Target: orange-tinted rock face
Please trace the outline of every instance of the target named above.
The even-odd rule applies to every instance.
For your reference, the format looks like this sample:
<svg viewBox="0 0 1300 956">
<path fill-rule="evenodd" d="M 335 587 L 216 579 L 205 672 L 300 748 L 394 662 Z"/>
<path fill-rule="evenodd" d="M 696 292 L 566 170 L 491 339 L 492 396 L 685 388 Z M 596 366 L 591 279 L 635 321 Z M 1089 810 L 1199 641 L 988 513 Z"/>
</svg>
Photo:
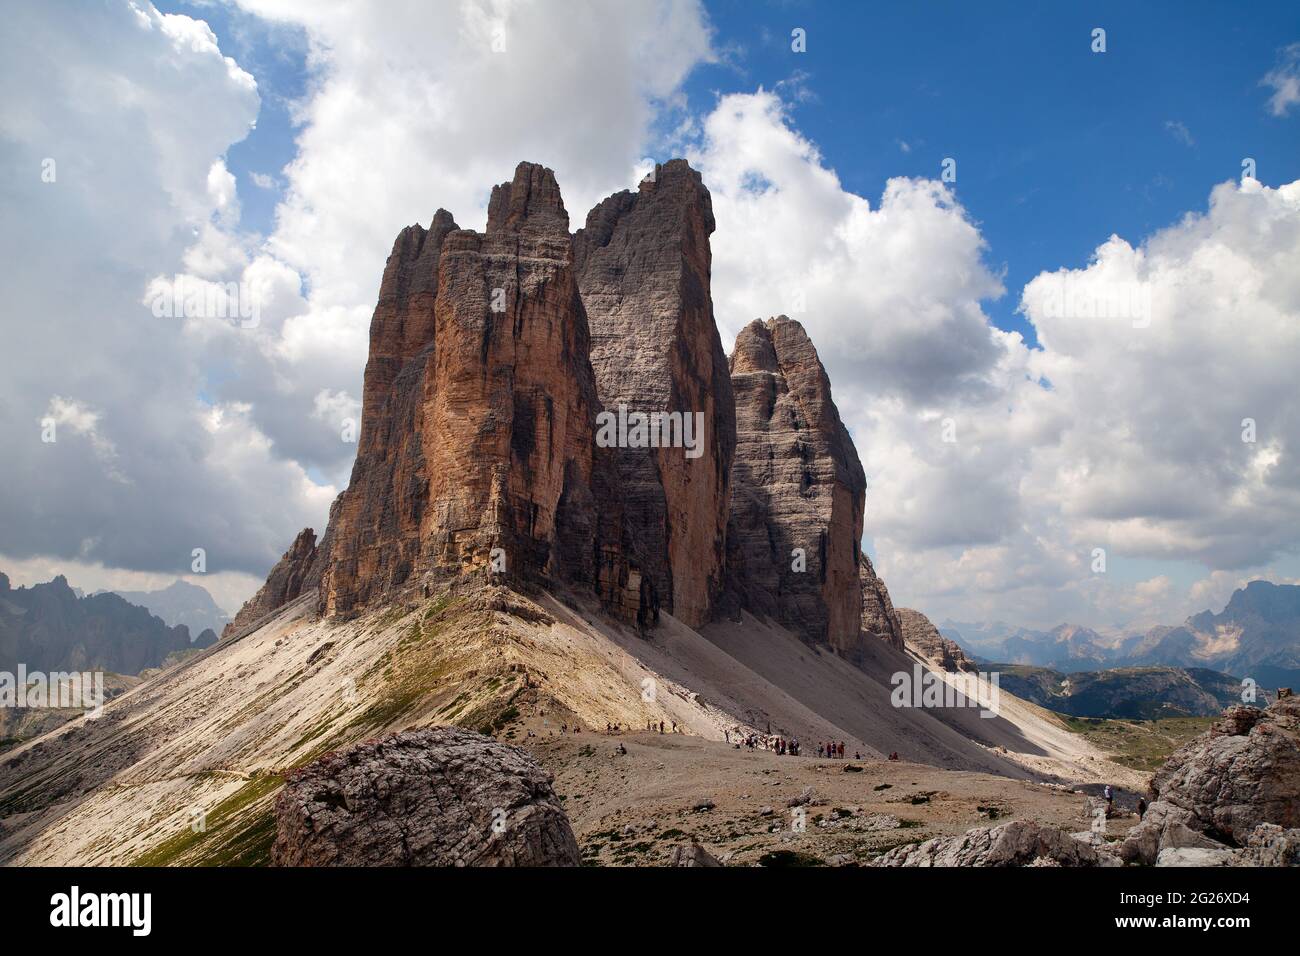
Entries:
<svg viewBox="0 0 1300 956">
<path fill-rule="evenodd" d="M 708 191 L 684 160 L 661 165 L 637 193 L 619 192 L 596 207 L 574 237 L 552 171 L 525 162 L 492 194 L 484 233 L 463 230 L 441 209 L 428 229 L 410 226 L 399 235 L 386 267 L 371 328 L 358 452 L 349 487 L 333 504 L 328 531 L 302 571 L 298 559 L 272 573 L 293 586 L 270 588 L 269 600 L 319 582 L 319 610 L 339 615 L 425 591 L 435 582 L 472 574 L 588 586 L 615 613 L 646 628 L 656 623 L 661 605 L 692 626 L 703 624 L 723 604 L 764 613 L 854 659 L 864 640 L 902 640 L 889 596 L 860 552 L 865 482 L 861 465 L 832 400 L 826 374 L 802 326 L 785 318 L 753 323 L 741 334 L 729 367 L 715 326 L 709 289 L 713 219 Z M 676 442 L 637 442 L 624 430 L 611 446 L 601 420 L 626 421 L 637 414 L 676 413 Z"/>
<path fill-rule="evenodd" d="M 245 629 L 260 619 L 299 597 L 303 591 L 316 586 L 322 569 L 314 529 L 307 528 L 300 532 L 290 548 L 270 572 L 262 588 L 243 605 L 235 617 L 223 629 L 222 638 L 227 637 Z"/>
<path fill-rule="evenodd" d="M 364 393 L 362 432 L 351 482 L 332 514 L 330 552 L 321 584 L 321 611 L 346 614 L 376 599 L 462 573 L 544 576 L 596 585 L 603 555 L 610 588 L 627 583 L 617 538 L 603 549 L 592 490 L 595 422 L 599 407 L 588 355 L 588 331 L 573 272 L 568 220 L 551 170 L 521 163 L 513 181 L 494 189 L 484 234 L 459 229 L 441 212 L 428 232 L 417 227 L 403 231 L 388 262 L 374 319 Z"/>
<path fill-rule="evenodd" d="M 714 228 L 710 197 L 699 176 L 684 160 L 675 160 L 657 167 L 635 195 L 627 191 L 613 195 L 589 212 L 585 227 L 573 237 L 578 281 L 591 330 L 591 358 L 601 402 L 612 413 L 623 407 L 630 413 L 676 412 L 701 416 L 704 434 L 692 436 L 701 444 L 689 455 L 684 447 L 617 447 L 614 455 L 631 542 L 629 546 L 665 608 L 693 627 L 708 620 L 723 584 L 730 469 L 735 445 L 735 414 L 727 363 L 714 321 L 710 291 L 711 256 L 708 239 Z"/>
<path fill-rule="evenodd" d="M 814 347 L 800 323 L 783 317 L 750 323 L 738 336 L 730 363 L 737 418 L 737 447 L 733 471 L 728 546 L 729 585 L 742 605 L 773 617 L 804 636 L 848 652 L 858 639 L 862 614 L 859 569 L 866 478 L 850 437 L 831 398 L 829 381 Z"/>
</svg>

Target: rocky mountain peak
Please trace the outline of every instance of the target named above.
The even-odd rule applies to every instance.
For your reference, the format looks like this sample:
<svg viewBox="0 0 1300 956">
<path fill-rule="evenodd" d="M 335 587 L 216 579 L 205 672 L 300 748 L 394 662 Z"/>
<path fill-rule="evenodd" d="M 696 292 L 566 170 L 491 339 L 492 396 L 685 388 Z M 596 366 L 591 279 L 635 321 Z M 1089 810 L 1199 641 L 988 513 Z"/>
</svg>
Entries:
<svg viewBox="0 0 1300 956">
<path fill-rule="evenodd" d="M 731 468 L 735 447 L 735 409 L 727 360 L 715 322 L 710 291 L 711 256 L 709 237 L 715 227 L 710 197 L 699 174 L 682 159 L 660 164 L 635 192 L 623 191 L 607 198 L 588 214 L 585 227 L 574 236 L 574 260 L 582 302 L 591 332 L 591 362 L 602 407 L 639 415 L 676 414 L 700 423 L 697 452 L 688 457 L 680 443 L 657 447 L 618 446 L 612 453 L 633 550 L 663 606 L 692 627 L 709 620 L 723 587 Z"/>
<path fill-rule="evenodd" d="M 885 589 L 860 550 L 866 482 L 861 462 L 835 405 L 828 376 L 803 325 L 783 315 L 755 321 L 741 332 L 730 360 L 722 350 L 710 294 L 713 205 L 699 173 L 682 159 L 658 165 L 634 191 L 619 191 L 596 206 L 573 236 L 553 171 L 527 161 L 491 193 L 485 232 L 460 229 L 450 213 L 440 208 L 428 226 L 402 229 L 387 262 L 372 323 L 363 394 L 361 433 L 350 485 L 334 504 L 323 540 L 299 538 L 234 624 L 245 624 L 316 585 L 320 613 L 350 615 L 379 602 L 415 596 L 465 576 L 590 588 L 613 612 L 644 627 L 657 623 L 660 607 L 695 628 L 721 612 L 748 608 L 857 660 L 865 641 L 885 640 L 902 649 L 902 628 Z M 636 417 L 656 423 L 652 441 L 635 441 L 625 424 Z M 617 441 L 603 441 L 596 421 L 614 416 L 620 424 Z"/>
<path fill-rule="evenodd" d="M 493 236 L 509 233 L 525 233 L 554 236 L 562 233 L 564 238 L 568 240 L 569 220 L 553 170 L 533 163 L 522 162 L 517 166 L 513 179 L 494 187 L 489 202 L 486 235 Z"/>
<path fill-rule="evenodd" d="M 830 383 L 813 344 L 799 322 L 782 316 L 750 323 L 737 338 L 730 365 L 737 420 L 737 449 L 734 461 L 728 531 L 729 582 L 739 604 L 765 612 L 810 640 L 824 641 L 851 654 L 860 637 L 862 614 L 859 568 L 866 483 L 860 460 L 831 396 Z"/>
</svg>

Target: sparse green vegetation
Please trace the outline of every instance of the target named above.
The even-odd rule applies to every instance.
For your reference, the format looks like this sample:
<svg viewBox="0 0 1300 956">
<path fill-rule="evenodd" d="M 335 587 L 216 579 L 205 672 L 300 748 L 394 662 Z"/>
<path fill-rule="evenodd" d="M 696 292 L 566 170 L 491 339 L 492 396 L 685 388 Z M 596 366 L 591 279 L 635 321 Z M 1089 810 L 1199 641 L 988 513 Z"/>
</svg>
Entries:
<svg viewBox="0 0 1300 956">
<path fill-rule="evenodd" d="M 204 829 L 198 832 L 188 826 L 137 857 L 130 865 L 147 867 L 179 865 L 224 866 L 266 866 L 275 834 L 272 797 L 285 782 L 280 775 L 267 775 L 250 781 L 220 802 L 207 814 Z M 250 812 L 250 807 L 260 803 L 265 804 Z"/>
<path fill-rule="evenodd" d="M 1216 718 L 1209 717 L 1181 717 L 1152 720 L 1084 718 L 1060 716 L 1062 723 L 1070 730 L 1081 735 L 1100 749 L 1112 755 L 1116 763 L 1144 772 L 1152 772 L 1162 766 L 1173 751 L 1207 730 Z"/>
</svg>

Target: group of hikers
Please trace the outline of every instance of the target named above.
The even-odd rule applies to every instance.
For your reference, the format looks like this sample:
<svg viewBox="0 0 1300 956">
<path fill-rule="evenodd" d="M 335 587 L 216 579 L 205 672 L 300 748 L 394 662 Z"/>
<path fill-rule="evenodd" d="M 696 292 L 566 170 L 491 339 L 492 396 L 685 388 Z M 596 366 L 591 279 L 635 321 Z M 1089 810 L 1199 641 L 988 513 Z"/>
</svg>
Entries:
<svg viewBox="0 0 1300 956">
<path fill-rule="evenodd" d="M 1114 799 L 1115 795 L 1114 790 L 1110 784 L 1105 784 L 1103 791 L 1103 797 L 1106 803 L 1106 816 L 1110 817 L 1114 815 Z M 1139 820 L 1143 819 L 1148 808 L 1148 805 L 1144 797 L 1139 796 L 1136 806 L 1136 810 Z"/>
<path fill-rule="evenodd" d="M 645 731 L 652 733 L 656 731 L 661 735 L 670 732 L 674 734 L 679 733 L 678 726 L 675 721 L 671 721 L 671 729 L 669 730 L 663 720 L 659 721 L 647 720 Z M 620 734 L 624 732 L 620 723 L 613 723 L 607 722 L 605 731 L 606 735 Z"/>
<path fill-rule="evenodd" d="M 742 732 L 741 727 L 737 726 L 729 730 L 723 730 L 726 743 L 733 743 L 737 749 L 743 746 L 752 750 L 763 749 L 779 755 L 801 756 L 801 745 L 797 738 L 787 739 L 779 735 Z M 817 756 L 824 759 L 845 759 L 846 745 L 844 741 L 818 741 Z M 646 732 L 664 734 L 668 733 L 677 734 L 681 732 L 676 722 L 646 720 Z M 607 722 L 605 730 L 606 735 L 618 735 L 626 732 L 620 723 Z M 568 735 L 570 728 L 566 721 L 561 727 L 560 733 Z M 1113 800 L 1111 788 L 1107 785 L 1106 796 L 1108 804 Z M 898 761 L 900 757 L 896 751 L 888 755 L 889 761 Z M 853 760 L 862 760 L 862 754 L 856 750 L 853 754 Z M 575 722 L 571 730 L 575 734 L 580 733 L 580 726 Z M 1144 801 L 1139 807 L 1139 813 L 1145 810 Z M 528 736 L 535 736 L 530 732 Z"/>
<path fill-rule="evenodd" d="M 763 749 L 779 755 L 801 756 L 801 745 L 797 738 L 787 739 L 780 735 L 742 732 L 741 727 L 737 726 L 729 730 L 724 730 L 724 737 L 727 743 L 733 743 L 737 749 L 743 746 L 752 750 Z M 818 741 L 817 756 L 824 759 L 844 759 L 846 755 L 846 745 L 844 741 Z M 673 722 L 646 720 L 646 732 L 663 734 L 668 733 L 680 733 L 677 723 Z M 624 733 L 621 723 L 606 722 L 606 735 L 615 735 Z M 888 760 L 895 761 L 900 759 L 897 751 L 889 753 Z M 863 755 L 858 751 L 854 751 L 853 760 L 861 760 Z M 561 733 L 568 734 L 569 728 L 567 722 L 562 725 Z M 572 729 L 575 734 L 580 731 L 576 722 Z"/>
</svg>

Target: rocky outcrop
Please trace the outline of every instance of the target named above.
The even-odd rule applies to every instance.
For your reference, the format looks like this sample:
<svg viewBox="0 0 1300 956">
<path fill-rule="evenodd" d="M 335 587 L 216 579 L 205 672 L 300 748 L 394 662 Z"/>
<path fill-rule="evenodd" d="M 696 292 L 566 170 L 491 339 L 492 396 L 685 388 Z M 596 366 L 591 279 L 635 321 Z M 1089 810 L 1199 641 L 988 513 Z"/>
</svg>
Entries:
<svg viewBox="0 0 1300 956">
<path fill-rule="evenodd" d="M 296 771 L 278 796 L 275 805 L 276 838 L 270 855 L 275 866 L 580 866 L 580 849 L 548 775 L 523 751 L 456 727 L 410 731 L 328 755 Z"/>
<path fill-rule="evenodd" d="M 689 451 L 677 440 L 649 447 L 649 434 L 627 433 L 627 441 L 618 441 L 612 452 L 633 553 L 657 602 L 691 627 L 708 620 L 723 586 L 731 466 L 735 447 L 735 411 L 727 362 L 714 320 L 710 290 L 711 255 L 708 238 L 715 228 L 710 197 L 698 174 L 682 159 L 657 166 L 635 194 L 625 191 L 611 196 L 588 213 L 585 227 L 574 236 L 574 266 L 591 333 L 591 358 L 600 400 L 606 410 L 618 414 L 678 413 L 682 424 L 700 422 L 703 433 L 690 436 L 697 449 Z"/>
<path fill-rule="evenodd" d="M 730 363 L 732 388 L 736 403 L 737 440 L 728 528 L 728 583 L 744 607 L 775 619 L 806 638 L 850 652 L 859 638 L 861 618 L 858 578 L 866 480 L 857 452 L 832 400 L 829 380 L 813 345 L 800 323 L 781 316 L 751 323 L 738 335 Z"/>
<path fill-rule="evenodd" d="M 720 867 L 724 865 L 698 843 L 681 844 L 674 847 L 669 858 L 669 866 L 678 867 Z"/>
<path fill-rule="evenodd" d="M 320 611 L 348 615 L 363 606 L 451 578 L 479 574 L 606 586 L 607 598 L 631 603 L 635 615 L 641 591 L 623 559 L 617 485 L 601 469 L 593 438 L 599 406 L 590 360 L 586 316 L 578 294 L 567 215 L 551 170 L 521 162 L 512 181 L 493 189 L 485 233 L 457 229 L 449 214 L 439 211 L 429 230 L 411 226 L 399 236 L 389 259 L 371 329 L 371 358 L 367 365 L 360 441 L 351 481 L 331 515 L 331 545 L 321 582 Z"/>
<path fill-rule="evenodd" d="M 940 669 L 949 672 L 978 673 L 978 666 L 969 659 L 955 642 L 943 637 L 930 620 L 921 612 L 908 608 L 899 608 L 898 613 L 904 643 L 908 648 Z"/>
<path fill-rule="evenodd" d="M 960 836 L 935 838 L 921 843 L 896 847 L 875 861 L 874 865 L 884 867 L 947 867 L 951 866 L 1008 867 L 1051 865 L 1077 867 L 1120 866 L 1120 861 L 1106 851 L 1058 829 L 1028 821 L 1013 821 L 993 828 L 974 828 Z"/>
<path fill-rule="evenodd" d="M 869 559 L 862 553 L 860 561 L 860 606 L 861 620 L 860 627 L 862 640 L 881 640 L 900 651 L 905 650 L 901 620 L 893 605 L 883 581 L 877 576 Z"/>
<path fill-rule="evenodd" d="M 259 591 L 243 605 L 233 620 L 226 625 L 222 633 L 223 638 L 239 632 L 299 597 L 304 591 L 318 585 L 322 568 L 314 530 L 307 527 L 301 531 L 290 548 L 273 568 Z"/>
<path fill-rule="evenodd" d="M 1245 847 L 1236 855 L 1232 865 L 1245 866 L 1284 866 L 1291 867 L 1300 866 L 1300 828 L 1285 828 L 1272 824 L 1259 824 L 1247 839 Z"/>
<path fill-rule="evenodd" d="M 1152 865 L 1164 850 L 1188 848 L 1223 849 L 1247 846 L 1261 825 L 1270 824 L 1285 830 L 1300 828 L 1300 698 L 1288 697 L 1275 702 L 1267 710 L 1239 705 L 1228 708 L 1209 731 L 1177 750 L 1153 777 L 1150 787 L 1152 800 L 1143 821 L 1129 832 L 1119 852 L 1125 861 Z"/>
<path fill-rule="evenodd" d="M 326 612 L 351 612 L 375 598 L 408 585 L 424 548 L 423 528 L 428 510 L 429 468 L 424 437 L 426 391 L 434 385 L 428 372 L 434 357 L 435 315 L 443 243 L 458 227 L 450 213 L 439 208 L 427 230 L 418 224 L 402 229 L 387 260 L 370 329 L 369 352 L 364 376 L 360 434 L 349 486 L 332 506 L 327 536 L 340 543 L 324 555 L 319 607 Z"/>
</svg>

